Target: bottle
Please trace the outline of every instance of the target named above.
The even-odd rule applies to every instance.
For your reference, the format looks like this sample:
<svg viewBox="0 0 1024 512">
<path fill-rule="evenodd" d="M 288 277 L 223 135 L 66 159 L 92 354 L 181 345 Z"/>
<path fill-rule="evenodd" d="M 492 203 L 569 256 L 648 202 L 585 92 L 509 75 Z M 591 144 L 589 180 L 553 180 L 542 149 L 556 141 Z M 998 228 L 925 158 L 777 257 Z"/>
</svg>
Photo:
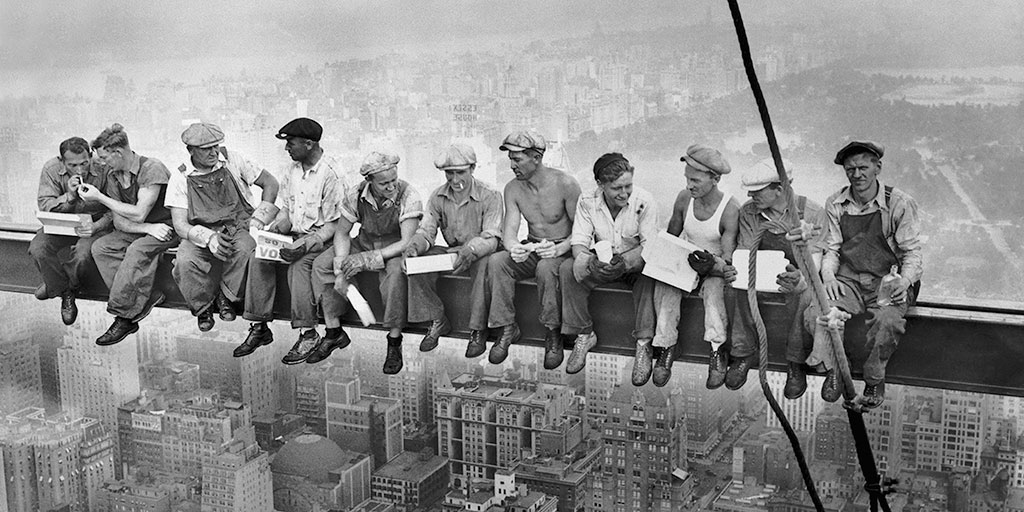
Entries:
<svg viewBox="0 0 1024 512">
<path fill-rule="evenodd" d="M 901 277 L 898 273 L 898 265 L 892 265 L 889 273 L 882 277 L 877 293 L 876 303 L 880 306 L 887 306 L 892 305 L 892 300 L 891 296 L 896 288 Z"/>
</svg>

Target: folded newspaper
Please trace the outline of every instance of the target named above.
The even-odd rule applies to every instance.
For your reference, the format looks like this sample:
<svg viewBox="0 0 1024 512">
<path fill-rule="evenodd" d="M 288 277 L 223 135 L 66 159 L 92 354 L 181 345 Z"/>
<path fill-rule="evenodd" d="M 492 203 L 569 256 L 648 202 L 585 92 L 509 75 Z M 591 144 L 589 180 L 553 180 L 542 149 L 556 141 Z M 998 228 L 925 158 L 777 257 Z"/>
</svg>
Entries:
<svg viewBox="0 0 1024 512">
<path fill-rule="evenodd" d="M 280 250 L 284 248 L 294 248 L 294 242 L 291 236 L 274 233 L 270 231 L 251 229 L 250 233 L 256 242 L 256 257 L 260 259 L 279 262 L 285 262 L 280 256 Z"/>
<path fill-rule="evenodd" d="M 690 253 L 701 249 L 684 239 L 662 231 L 647 243 L 642 252 L 645 264 L 642 274 L 687 292 L 691 292 L 697 287 L 699 280 L 698 274 L 690 267 L 687 258 Z"/>
</svg>

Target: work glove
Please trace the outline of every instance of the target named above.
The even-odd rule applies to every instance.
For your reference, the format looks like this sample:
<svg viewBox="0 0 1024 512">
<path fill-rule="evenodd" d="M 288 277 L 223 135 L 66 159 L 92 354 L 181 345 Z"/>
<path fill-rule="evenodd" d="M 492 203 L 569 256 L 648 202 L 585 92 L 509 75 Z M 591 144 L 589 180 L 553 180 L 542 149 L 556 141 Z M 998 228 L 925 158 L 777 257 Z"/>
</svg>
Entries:
<svg viewBox="0 0 1024 512">
<path fill-rule="evenodd" d="M 312 236 L 307 236 L 301 238 L 288 247 L 282 248 L 279 252 L 282 259 L 286 262 L 291 263 L 300 259 L 311 252 L 317 252 L 323 248 L 323 242 Z"/>
<path fill-rule="evenodd" d="M 460 246 L 449 248 L 447 252 L 450 253 L 456 253 L 457 256 L 453 264 L 452 274 L 457 274 L 464 273 L 477 258 L 476 254 L 468 244 Z"/>
<path fill-rule="evenodd" d="M 715 266 L 716 262 L 715 256 L 707 251 L 699 250 L 689 254 L 687 258 L 690 267 L 702 277 L 706 276 L 711 273 Z"/>
<path fill-rule="evenodd" d="M 807 288 L 806 282 L 803 278 L 802 273 L 791 264 L 788 264 L 785 269 L 786 271 L 778 275 L 776 281 L 779 286 L 782 293 L 789 294 L 801 292 Z"/>
<path fill-rule="evenodd" d="M 363 271 L 384 269 L 385 265 L 381 251 L 377 250 L 371 251 L 366 251 L 350 255 L 342 261 L 340 270 L 343 275 L 347 279 Z"/>
<path fill-rule="evenodd" d="M 207 246 L 211 253 L 217 258 L 223 261 L 225 261 L 233 255 L 235 251 L 234 246 L 234 241 L 223 233 L 214 233 L 210 238 Z"/>
</svg>

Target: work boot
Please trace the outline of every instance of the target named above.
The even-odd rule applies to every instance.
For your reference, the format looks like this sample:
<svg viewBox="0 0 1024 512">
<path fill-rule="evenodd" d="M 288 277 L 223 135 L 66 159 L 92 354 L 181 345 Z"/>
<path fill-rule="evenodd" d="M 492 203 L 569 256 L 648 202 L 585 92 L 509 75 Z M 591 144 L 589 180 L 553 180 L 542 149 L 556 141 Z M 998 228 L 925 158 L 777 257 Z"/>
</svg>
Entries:
<svg viewBox="0 0 1024 512">
<path fill-rule="evenodd" d="M 304 362 L 312 352 L 319 344 L 321 339 L 318 333 L 315 329 L 309 329 L 300 334 L 299 338 L 286 355 L 282 359 L 282 363 L 289 365 L 298 364 Z"/>
<path fill-rule="evenodd" d="M 738 390 L 746 383 L 748 371 L 754 364 L 754 356 L 748 356 L 736 359 L 728 368 L 726 375 L 725 384 L 728 389 L 733 390 Z"/>
<path fill-rule="evenodd" d="M 46 300 L 50 298 L 48 290 L 45 284 L 45 282 L 37 287 L 34 291 L 34 296 L 39 300 Z"/>
<path fill-rule="evenodd" d="M 725 382 L 727 374 L 728 364 L 728 356 L 720 349 L 718 350 L 712 350 L 709 357 L 708 376 L 706 382 L 706 389 L 716 389 L 722 386 Z"/>
<path fill-rule="evenodd" d="M 483 329 L 481 330 L 471 330 L 465 353 L 465 357 L 470 358 L 474 358 L 483 354 L 486 350 L 486 343 L 489 333 L 488 329 Z"/>
<path fill-rule="evenodd" d="M 222 293 L 219 292 L 215 300 L 215 305 L 218 311 L 219 317 L 223 321 L 234 321 L 236 318 L 236 314 L 233 303 Z"/>
<path fill-rule="evenodd" d="M 127 335 L 137 332 L 139 328 L 138 324 L 124 317 L 115 317 L 113 322 L 106 332 L 96 339 L 95 343 L 100 346 L 107 346 L 116 344 L 124 340 Z"/>
<path fill-rule="evenodd" d="M 669 347 L 662 347 L 653 368 L 652 382 L 658 387 L 663 387 L 668 383 L 671 377 L 672 366 L 675 359 L 675 346 Z"/>
<path fill-rule="evenodd" d="M 653 362 L 653 348 L 651 339 L 636 340 L 636 349 L 632 374 L 631 379 L 632 384 L 637 387 L 645 385 L 651 377 Z"/>
<path fill-rule="evenodd" d="M 509 347 L 514 343 L 518 342 L 521 338 L 521 332 L 517 323 L 514 322 L 505 326 L 501 327 L 501 332 L 498 340 L 492 346 L 488 358 L 489 362 L 493 364 L 501 364 L 507 358 Z"/>
<path fill-rule="evenodd" d="M 75 300 L 75 292 L 69 289 L 64 292 L 61 297 L 61 316 L 62 320 L 65 325 L 72 325 L 77 318 L 78 310 Z"/>
<path fill-rule="evenodd" d="M 571 374 L 575 374 L 581 371 L 585 367 L 587 354 L 597 343 L 597 339 L 596 334 L 592 333 L 581 333 L 576 338 L 566 366 L 566 373 Z M 544 362 L 547 363 L 547 357 Z"/>
<path fill-rule="evenodd" d="M 234 357 L 243 357 L 252 353 L 261 346 L 270 344 L 273 340 L 273 334 L 264 321 L 256 323 L 252 323 L 250 327 L 249 333 L 243 343 L 234 349 L 233 354 Z M 208 309 L 205 313 L 209 318 L 212 324 L 212 314 Z"/>
<path fill-rule="evenodd" d="M 418 349 L 422 352 L 427 352 L 431 351 L 437 347 L 439 342 L 439 338 L 450 333 L 452 328 L 446 316 L 442 315 L 440 319 L 432 321 L 427 333 L 421 341 Z"/>
<path fill-rule="evenodd" d="M 874 409 L 881 405 L 884 401 L 884 381 L 876 384 L 867 384 L 866 382 L 862 395 L 861 405 L 867 409 Z"/>
<path fill-rule="evenodd" d="M 386 358 L 383 365 L 383 374 L 392 375 L 399 373 L 403 367 L 403 361 L 401 347 L 402 337 L 392 338 L 389 334 L 387 337 L 387 351 Z"/>
<path fill-rule="evenodd" d="M 563 337 L 557 330 L 547 329 L 545 335 L 545 347 L 543 367 L 548 370 L 555 369 L 560 366 L 564 358 L 564 341 Z"/>
<path fill-rule="evenodd" d="M 215 321 L 213 317 L 212 308 L 208 308 L 197 315 L 197 325 L 200 332 L 207 332 L 211 330 L 215 325 Z"/>
<path fill-rule="evenodd" d="M 834 370 L 827 370 L 822 387 L 820 396 L 824 400 L 831 403 L 836 402 L 841 396 L 837 375 Z"/>
<path fill-rule="evenodd" d="M 160 290 L 154 290 L 151 295 L 150 298 L 144 306 L 142 310 L 132 321 L 136 323 L 139 323 L 149 315 L 155 307 L 161 304 L 165 301 L 166 297 Z"/>
<path fill-rule="evenodd" d="M 807 388 L 806 373 L 803 363 L 789 362 L 787 372 L 787 379 L 784 388 L 784 397 L 790 400 L 795 400 L 801 397 L 805 392 Z"/>
<path fill-rule="evenodd" d="M 327 328 L 324 336 L 317 345 L 316 345 L 305 359 L 305 363 L 314 364 L 327 359 L 334 350 L 346 348 L 351 342 L 351 340 L 347 333 L 340 327 L 334 328 Z"/>
</svg>

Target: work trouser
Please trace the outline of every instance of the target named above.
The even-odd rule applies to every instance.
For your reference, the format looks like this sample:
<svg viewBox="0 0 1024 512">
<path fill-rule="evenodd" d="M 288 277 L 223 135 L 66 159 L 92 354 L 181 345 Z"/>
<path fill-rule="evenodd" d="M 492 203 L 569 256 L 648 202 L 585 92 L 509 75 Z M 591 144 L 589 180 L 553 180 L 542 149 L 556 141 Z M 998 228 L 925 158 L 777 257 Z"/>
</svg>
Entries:
<svg viewBox="0 0 1024 512">
<path fill-rule="evenodd" d="M 248 262 L 255 250 L 256 242 L 248 232 L 239 230 L 232 238 L 234 252 L 224 262 L 211 253 L 209 249 L 199 247 L 189 240 L 183 240 L 178 250 L 173 271 L 174 278 L 193 315 L 199 315 L 211 306 L 219 293 L 223 293 L 229 301 L 235 302 L 241 299 L 245 290 Z"/>
<path fill-rule="evenodd" d="M 437 293 L 437 282 L 440 272 L 408 275 L 409 303 L 409 322 L 416 323 L 438 320 L 445 314 L 443 304 Z M 468 274 L 471 279 L 469 329 L 474 330 L 482 330 L 487 328 L 488 313 L 490 298 L 487 276 L 489 257 L 477 258 L 469 267 Z M 422 256 L 447 254 L 448 247 L 434 246 Z"/>
<path fill-rule="evenodd" d="M 784 294 L 783 318 L 787 319 L 786 362 L 804 363 L 812 349 L 812 338 L 805 328 L 803 319 L 805 310 L 813 297 L 813 291 L 809 288 L 799 293 Z M 758 337 L 747 297 L 747 290 L 730 289 L 726 292 L 732 295 L 731 306 L 733 313 L 732 333 L 730 353 L 731 358 L 746 358 L 758 353 Z M 759 298 L 769 296 L 765 293 L 758 293 Z"/>
<path fill-rule="evenodd" d="M 652 343 L 654 347 L 674 347 L 678 339 L 678 329 L 681 313 L 682 290 L 657 281 L 654 287 L 654 306 L 656 313 L 656 332 Z M 704 312 L 704 340 L 710 343 L 724 343 L 727 339 L 727 311 L 724 294 L 724 279 L 716 276 L 705 276 L 702 281 L 699 293 L 703 300 Z"/>
<path fill-rule="evenodd" d="M 153 292 L 155 278 L 161 254 L 167 250 L 178 245 L 179 239 L 174 233 L 168 242 L 161 241 L 151 236 L 114 230 L 95 241 L 92 246 L 92 255 L 100 274 L 110 291 L 108 300 L 107 311 L 113 315 L 132 320 L 142 313 Z"/>
<path fill-rule="evenodd" d="M 866 321 L 868 327 L 865 342 L 869 351 L 862 370 L 864 383 L 874 385 L 883 382 L 888 361 L 896 349 L 901 335 L 905 332 L 905 316 L 909 307 L 917 298 L 913 287 L 907 290 L 907 299 L 901 303 L 879 306 L 876 301 L 879 279 L 874 279 L 863 282 L 840 274 L 837 279 L 842 291 L 837 300 L 830 300 L 830 305 L 854 315 L 866 313 L 870 316 Z M 805 309 L 804 322 L 807 329 L 814 334 L 813 350 L 806 363 L 812 365 L 822 364 L 831 370 L 834 355 L 827 331 L 816 323 L 816 319 L 822 314 L 816 301 L 809 301 L 809 306 Z M 844 338 L 844 345 L 849 342 Z"/>
<path fill-rule="evenodd" d="M 561 297 L 559 277 L 559 267 L 569 257 L 565 255 L 553 258 L 542 258 L 535 253 L 530 253 L 527 259 L 521 263 L 513 261 L 509 252 L 501 251 L 491 255 L 488 265 L 488 281 L 491 292 L 490 308 L 487 325 L 492 328 L 502 327 L 516 322 L 515 297 L 515 289 L 516 281 L 535 276 L 541 311 L 538 321 L 548 329 L 559 330 L 561 325 Z"/>
<path fill-rule="evenodd" d="M 385 268 L 378 272 L 379 288 L 384 305 L 383 327 L 401 329 L 407 325 L 408 311 L 408 289 L 407 278 L 402 268 L 402 257 L 395 257 L 385 261 Z M 346 312 L 346 300 L 333 289 L 336 279 L 333 269 L 334 250 L 326 250 L 313 260 L 313 284 L 314 298 L 321 304 L 325 318 L 338 318 Z M 351 240 L 350 255 L 374 249 L 363 245 L 358 237 Z"/>
<path fill-rule="evenodd" d="M 310 252 L 294 262 L 287 263 L 287 278 L 291 302 L 291 327 L 297 329 L 314 328 L 318 324 L 317 311 L 317 303 L 314 297 L 312 271 L 314 260 L 323 252 L 328 251 L 333 255 L 333 247 L 329 244 L 326 249 L 316 252 Z M 255 322 L 268 322 L 273 320 L 273 308 L 277 285 L 276 268 L 283 264 L 272 261 L 256 258 L 254 254 L 250 257 L 246 287 L 243 318 Z"/>
<path fill-rule="evenodd" d="M 574 259 L 568 258 L 561 264 L 559 275 L 562 297 L 562 318 L 561 333 L 572 336 L 593 331 L 593 321 L 589 309 L 589 297 L 592 290 L 599 285 L 617 282 L 631 285 L 635 314 L 633 335 L 634 339 L 652 339 L 655 331 L 655 317 L 653 297 L 654 280 L 637 272 L 625 274 L 615 281 L 610 281 L 590 274 L 581 281 L 577 281 L 573 272 Z"/>
<path fill-rule="evenodd" d="M 39 270 L 47 292 L 47 299 L 62 295 L 67 290 L 75 291 L 79 290 L 82 279 L 94 266 L 91 250 L 93 244 L 104 232 L 87 238 L 47 234 L 40 229 L 30 243 L 29 252 Z M 69 250 L 69 254 L 64 254 L 64 250 Z"/>
</svg>

